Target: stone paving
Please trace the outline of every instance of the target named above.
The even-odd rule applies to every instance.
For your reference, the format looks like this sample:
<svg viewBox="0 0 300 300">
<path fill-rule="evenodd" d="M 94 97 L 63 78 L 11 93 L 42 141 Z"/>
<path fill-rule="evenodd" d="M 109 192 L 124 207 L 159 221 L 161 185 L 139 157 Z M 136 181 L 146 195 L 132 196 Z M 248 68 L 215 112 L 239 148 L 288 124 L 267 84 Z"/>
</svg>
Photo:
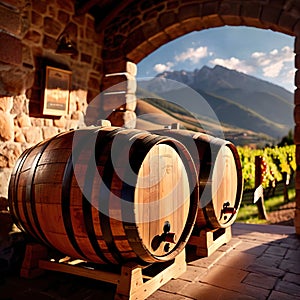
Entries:
<svg viewBox="0 0 300 300">
<path fill-rule="evenodd" d="M 147 300 L 165 299 L 163 300 L 198 299 L 213 300 L 217 299 L 226 300 L 239 299 L 300 300 L 300 238 L 296 236 L 294 227 L 273 225 L 253 225 L 236 223 L 233 227 L 233 237 L 230 242 L 220 248 L 208 258 L 196 258 L 193 254 L 192 248 L 187 250 L 187 258 L 188 262 L 187 271 L 178 278 L 170 281 L 150 296 Z M 72 275 L 48 271 L 45 275 L 33 280 L 20 279 L 15 273 L 0 278 L 0 300 L 51 299 L 84 299 L 88 300 L 99 299 L 109 300 L 114 298 L 115 286 L 97 281 Z"/>
<path fill-rule="evenodd" d="M 149 300 L 162 299 L 166 300 L 171 299 L 203 299 L 207 300 L 222 299 L 264 299 L 277 300 L 300 299 L 300 240 L 294 233 L 294 227 L 271 225 L 258 225 L 242 224 L 236 223 L 233 227 L 233 237 L 230 242 L 220 248 L 208 258 L 203 258 L 189 261 L 186 272 L 180 278 L 170 281 L 158 291 L 148 298 Z"/>
</svg>

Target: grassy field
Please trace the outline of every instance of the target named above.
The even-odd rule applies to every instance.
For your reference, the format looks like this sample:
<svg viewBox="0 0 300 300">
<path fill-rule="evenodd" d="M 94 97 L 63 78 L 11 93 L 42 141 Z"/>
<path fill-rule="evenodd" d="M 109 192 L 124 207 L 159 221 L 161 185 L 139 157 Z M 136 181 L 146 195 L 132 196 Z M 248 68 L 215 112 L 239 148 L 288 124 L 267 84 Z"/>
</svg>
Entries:
<svg viewBox="0 0 300 300">
<path fill-rule="evenodd" d="M 265 220 L 260 220 L 257 215 L 258 211 L 257 212 L 257 207 L 254 203 L 249 205 L 241 205 L 238 214 L 236 221 L 237 222 L 249 223 L 254 224 L 266 224 L 269 222 Z M 266 211 L 267 213 L 275 211 L 277 211 L 284 203 L 285 205 L 283 195 L 279 195 L 281 196 L 276 196 L 265 200 L 265 205 Z M 294 202 L 295 200 L 295 189 L 289 189 L 288 193 L 289 197 L 289 202 Z"/>
</svg>

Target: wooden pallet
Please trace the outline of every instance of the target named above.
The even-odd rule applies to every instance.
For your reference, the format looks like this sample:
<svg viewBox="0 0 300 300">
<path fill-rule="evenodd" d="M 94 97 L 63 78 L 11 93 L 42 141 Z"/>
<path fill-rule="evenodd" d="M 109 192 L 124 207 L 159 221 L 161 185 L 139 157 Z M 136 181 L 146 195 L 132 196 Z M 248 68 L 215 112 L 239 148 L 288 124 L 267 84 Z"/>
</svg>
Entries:
<svg viewBox="0 0 300 300">
<path fill-rule="evenodd" d="M 123 299 L 138 300 L 147 298 L 170 280 L 177 278 L 186 271 L 186 263 L 185 250 L 180 253 L 173 261 L 164 263 L 159 263 L 144 267 L 132 262 L 120 266 L 120 272 L 116 271 L 105 271 L 102 265 L 97 268 L 93 268 L 85 261 L 78 259 L 72 259 L 68 257 L 57 260 L 52 259 L 50 260 L 45 258 L 45 254 L 40 245 L 29 245 L 26 251 L 23 265 L 21 271 L 21 277 L 32 278 L 40 275 L 45 270 L 61 272 L 85 277 L 117 285 L 116 292 L 114 299 L 119 300 Z"/>
<path fill-rule="evenodd" d="M 208 257 L 224 244 L 228 243 L 231 239 L 232 238 L 231 227 L 229 226 L 230 227 L 213 230 L 205 229 L 204 229 L 200 231 L 199 235 L 191 235 L 187 245 L 191 245 L 196 246 L 196 255 L 200 257 Z"/>
</svg>

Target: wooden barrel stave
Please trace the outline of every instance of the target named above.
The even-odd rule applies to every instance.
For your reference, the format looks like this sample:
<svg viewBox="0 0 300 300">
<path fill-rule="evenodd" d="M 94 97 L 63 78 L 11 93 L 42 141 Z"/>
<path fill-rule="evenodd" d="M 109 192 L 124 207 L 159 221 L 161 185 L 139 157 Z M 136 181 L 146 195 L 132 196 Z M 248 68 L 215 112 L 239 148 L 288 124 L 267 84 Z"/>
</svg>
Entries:
<svg viewBox="0 0 300 300">
<path fill-rule="evenodd" d="M 46 241 L 39 231 L 35 230 L 35 226 L 34 225 L 36 220 L 35 219 L 33 211 L 34 208 L 31 207 L 31 198 L 30 200 L 31 192 L 31 183 L 30 181 L 32 177 L 32 171 L 30 167 L 34 164 L 36 155 L 39 153 L 33 150 L 33 151 L 30 151 L 26 160 L 24 164 L 24 168 L 22 167 L 19 173 L 18 184 L 21 192 L 18 196 L 17 200 L 21 219 L 23 215 L 23 219 L 22 225 L 26 231 L 30 232 L 35 237 L 41 240 L 46 243 Z"/>
<path fill-rule="evenodd" d="M 90 229 L 87 225 L 86 218 L 91 216 L 90 209 L 90 203 L 86 200 L 84 195 L 82 195 L 82 191 L 78 185 L 77 179 L 74 175 L 74 169 L 66 178 L 72 177 L 66 185 L 66 189 L 70 196 L 69 202 L 70 210 L 70 215 L 66 214 L 65 213 L 64 220 L 70 220 L 65 225 L 73 229 L 68 231 L 68 236 L 72 237 L 72 245 L 76 248 L 78 252 L 83 254 L 85 258 L 99 263 L 103 263 L 106 261 L 106 257 L 102 253 L 101 249 L 97 243 L 91 243 L 88 233 Z M 87 162 L 92 156 L 93 147 L 87 148 L 80 145 L 85 138 L 84 133 L 82 138 L 80 135 L 77 139 L 77 157 L 73 157 L 73 160 L 69 163 L 76 166 L 77 172 L 82 172 L 83 174 L 87 174 L 88 170 Z M 75 188 L 75 194 L 72 193 Z"/>
</svg>

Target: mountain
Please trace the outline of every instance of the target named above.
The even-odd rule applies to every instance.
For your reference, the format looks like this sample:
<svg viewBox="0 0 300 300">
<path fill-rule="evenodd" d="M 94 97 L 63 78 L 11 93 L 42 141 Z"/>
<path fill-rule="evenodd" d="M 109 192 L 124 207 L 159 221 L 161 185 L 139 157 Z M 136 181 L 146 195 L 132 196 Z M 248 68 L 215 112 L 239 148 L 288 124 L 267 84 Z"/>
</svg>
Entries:
<svg viewBox="0 0 300 300">
<path fill-rule="evenodd" d="M 200 120 L 209 119 L 214 123 L 220 122 L 224 127 L 239 129 L 241 133 L 253 132 L 257 134 L 264 134 L 267 138 L 278 139 L 287 134 L 290 129 L 294 127 L 293 114 L 294 105 L 293 102 L 293 94 L 283 88 L 268 82 L 246 74 L 219 66 L 212 68 L 205 66 L 203 68 L 192 71 L 177 71 L 161 73 L 151 80 L 146 82 L 139 82 L 138 94 L 139 98 L 161 98 L 180 106 L 193 114 Z"/>
</svg>

